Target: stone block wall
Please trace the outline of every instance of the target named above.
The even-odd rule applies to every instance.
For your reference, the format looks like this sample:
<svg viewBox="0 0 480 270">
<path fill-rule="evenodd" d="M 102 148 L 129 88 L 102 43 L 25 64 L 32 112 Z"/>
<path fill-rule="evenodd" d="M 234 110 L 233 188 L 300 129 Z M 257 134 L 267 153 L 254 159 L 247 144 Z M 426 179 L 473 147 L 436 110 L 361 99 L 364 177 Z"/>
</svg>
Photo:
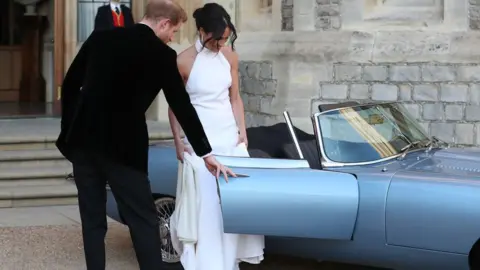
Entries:
<svg viewBox="0 0 480 270">
<path fill-rule="evenodd" d="M 295 117 L 300 121 L 300 126 L 309 131 L 308 116 L 318 111 L 318 105 L 341 102 L 349 100 L 361 103 L 382 102 L 402 102 L 408 110 L 430 134 L 448 142 L 463 146 L 469 146 L 480 145 L 480 65 L 420 63 L 416 64 L 403 64 L 381 63 L 375 64 L 343 63 L 334 63 L 324 66 L 325 74 L 316 81 L 317 86 L 312 89 L 310 98 L 299 98 L 285 101 L 283 106 Z M 245 105 L 247 126 L 269 125 L 284 120 L 279 113 L 272 114 L 272 101 L 276 98 L 278 82 L 273 76 L 272 72 L 273 68 L 272 63 L 267 61 L 246 61 L 241 64 L 240 75 L 242 95 Z M 311 65 L 311 70 L 318 70 L 318 66 Z M 303 94 L 297 92 L 297 97 Z"/>
<path fill-rule="evenodd" d="M 269 125 L 275 123 L 277 118 L 275 115 L 269 114 L 269 106 L 277 93 L 277 80 L 273 78 L 273 69 L 272 62 L 266 61 L 245 61 L 240 63 L 239 70 L 239 76 L 242 100 L 243 100 L 245 108 L 245 119 L 247 127 L 263 125 Z"/>
<path fill-rule="evenodd" d="M 292 0 L 282 0 L 282 11 L 281 9 L 282 15 L 282 31 L 293 31 L 293 5 L 294 1 Z"/>
<path fill-rule="evenodd" d="M 379 1 L 359 0 L 310 0 L 294 1 L 282 0 L 283 31 L 278 33 L 241 33 L 237 46 L 242 63 L 240 72 L 242 96 L 245 103 L 248 126 L 267 125 L 283 121 L 282 112 L 288 109 L 295 125 L 307 131 L 312 132 L 310 116 L 316 112 L 319 104 L 342 102 L 352 100 L 362 103 L 393 101 L 402 102 L 429 134 L 461 146 L 480 146 L 480 45 L 480 0 L 422 0 L 411 2 L 423 9 L 412 9 L 414 13 L 396 12 L 409 10 L 401 0 L 383 0 L 384 6 L 377 6 Z M 399 14 L 408 14 L 406 18 L 394 17 Z M 294 31 L 285 31 L 287 23 Z M 427 18 L 422 16 L 434 14 Z"/>
<path fill-rule="evenodd" d="M 379 63 L 374 65 L 370 64 L 344 63 L 334 63 L 333 68 L 333 76 L 324 81 L 319 82 L 318 94 L 317 98 L 312 100 L 312 113 L 317 110 L 318 105 L 324 103 L 334 103 L 339 101 L 352 100 L 360 103 L 383 102 L 402 102 L 408 110 L 422 125 L 429 133 L 449 142 L 459 145 L 471 146 L 480 144 L 480 65 L 452 65 L 428 63 L 404 64 Z"/>
<path fill-rule="evenodd" d="M 365 0 L 282 0 L 282 33 L 241 33 L 236 45 L 242 62 L 240 70 L 241 88 L 249 126 L 274 124 L 283 120 L 282 112 L 288 109 L 295 125 L 308 132 L 312 131 L 310 116 L 316 112 L 319 104 L 341 102 L 352 100 L 362 103 L 393 101 L 402 102 L 429 134 L 461 146 L 480 146 L 480 45 L 480 0 L 418 0 L 414 1 L 388 0 L 381 1 Z"/>
<path fill-rule="evenodd" d="M 475 30 L 480 30 L 480 0 L 469 0 L 469 23 L 470 29 Z"/>
<path fill-rule="evenodd" d="M 315 11 L 316 15 L 315 18 L 315 29 L 320 30 L 336 30 L 340 29 L 341 23 L 340 14 L 341 0 L 316 0 L 316 6 Z"/>
</svg>

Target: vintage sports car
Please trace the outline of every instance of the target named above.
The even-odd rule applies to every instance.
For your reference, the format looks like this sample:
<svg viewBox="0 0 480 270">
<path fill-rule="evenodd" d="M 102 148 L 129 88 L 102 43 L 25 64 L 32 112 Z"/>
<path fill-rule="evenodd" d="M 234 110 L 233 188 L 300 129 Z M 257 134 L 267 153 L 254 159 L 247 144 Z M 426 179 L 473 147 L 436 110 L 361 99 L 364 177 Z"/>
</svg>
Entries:
<svg viewBox="0 0 480 270">
<path fill-rule="evenodd" d="M 266 235 L 266 252 L 394 269 L 447 270 L 469 269 L 468 261 L 480 260 L 478 249 L 471 249 L 480 237 L 480 150 L 454 148 L 436 138 L 430 138 L 403 106 L 397 103 L 367 104 L 323 104 L 312 118 L 314 134 L 309 134 L 294 127 L 287 113 L 283 114 L 287 122 L 265 127 L 255 127 L 248 130 L 250 158 L 219 156 L 219 160 L 242 176 L 228 181 L 219 181 L 225 232 Z M 171 246 L 169 234 L 169 219 L 174 207 L 178 163 L 173 146 L 157 145 L 151 147 L 149 164 L 151 185 L 157 205 L 161 231 L 164 241 L 164 262 L 178 262 L 178 256 Z M 109 191 L 108 202 L 108 215 L 117 221 L 124 222 Z"/>
</svg>

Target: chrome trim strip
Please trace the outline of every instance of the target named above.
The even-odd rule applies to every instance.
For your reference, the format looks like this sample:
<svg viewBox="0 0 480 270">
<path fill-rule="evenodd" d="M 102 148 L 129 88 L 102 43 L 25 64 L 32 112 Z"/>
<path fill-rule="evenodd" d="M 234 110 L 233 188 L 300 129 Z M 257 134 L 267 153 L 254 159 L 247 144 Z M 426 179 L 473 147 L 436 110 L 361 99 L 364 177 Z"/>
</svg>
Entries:
<svg viewBox="0 0 480 270">
<path fill-rule="evenodd" d="M 376 102 L 374 103 L 370 103 L 360 104 L 353 106 L 347 106 L 331 109 L 324 111 L 315 113 L 315 115 L 318 114 L 324 114 L 337 110 L 347 108 L 355 108 L 361 106 L 373 106 L 377 105 L 392 104 L 398 104 L 401 102 Z"/>
<path fill-rule="evenodd" d="M 234 168 L 259 169 L 310 169 L 308 161 L 304 160 L 278 159 L 272 158 L 263 158 L 241 157 L 223 156 L 219 156 L 215 155 L 215 156 L 219 162 L 228 167 Z"/>
<path fill-rule="evenodd" d="M 304 159 L 303 153 L 299 145 L 299 143 L 293 127 L 293 125 L 289 114 L 288 111 L 284 111 L 283 114 L 285 120 L 289 130 L 291 136 L 296 148 L 298 154 L 300 159 Z"/>
</svg>

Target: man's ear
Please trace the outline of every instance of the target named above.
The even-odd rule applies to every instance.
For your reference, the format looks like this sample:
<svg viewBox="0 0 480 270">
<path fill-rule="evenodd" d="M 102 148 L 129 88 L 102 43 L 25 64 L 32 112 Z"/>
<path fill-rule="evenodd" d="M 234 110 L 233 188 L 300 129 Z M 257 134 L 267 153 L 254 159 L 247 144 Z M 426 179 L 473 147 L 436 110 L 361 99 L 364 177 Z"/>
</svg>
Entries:
<svg viewBox="0 0 480 270">
<path fill-rule="evenodd" d="M 165 29 L 170 23 L 171 25 L 171 21 L 168 19 L 163 19 L 158 22 L 159 23 L 159 27 L 162 29 Z"/>
</svg>

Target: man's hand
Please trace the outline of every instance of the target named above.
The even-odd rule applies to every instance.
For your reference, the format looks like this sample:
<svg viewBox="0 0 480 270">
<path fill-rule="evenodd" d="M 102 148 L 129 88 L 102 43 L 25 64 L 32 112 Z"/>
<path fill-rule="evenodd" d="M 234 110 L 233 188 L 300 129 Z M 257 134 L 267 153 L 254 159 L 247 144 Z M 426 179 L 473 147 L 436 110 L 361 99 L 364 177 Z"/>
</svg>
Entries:
<svg viewBox="0 0 480 270">
<path fill-rule="evenodd" d="M 222 164 L 218 162 L 214 156 L 211 155 L 204 158 L 204 161 L 208 170 L 215 176 L 217 180 L 220 176 L 220 174 L 223 174 L 226 182 L 228 182 L 228 177 L 229 175 L 235 177 L 237 176 L 231 170 Z"/>
</svg>

